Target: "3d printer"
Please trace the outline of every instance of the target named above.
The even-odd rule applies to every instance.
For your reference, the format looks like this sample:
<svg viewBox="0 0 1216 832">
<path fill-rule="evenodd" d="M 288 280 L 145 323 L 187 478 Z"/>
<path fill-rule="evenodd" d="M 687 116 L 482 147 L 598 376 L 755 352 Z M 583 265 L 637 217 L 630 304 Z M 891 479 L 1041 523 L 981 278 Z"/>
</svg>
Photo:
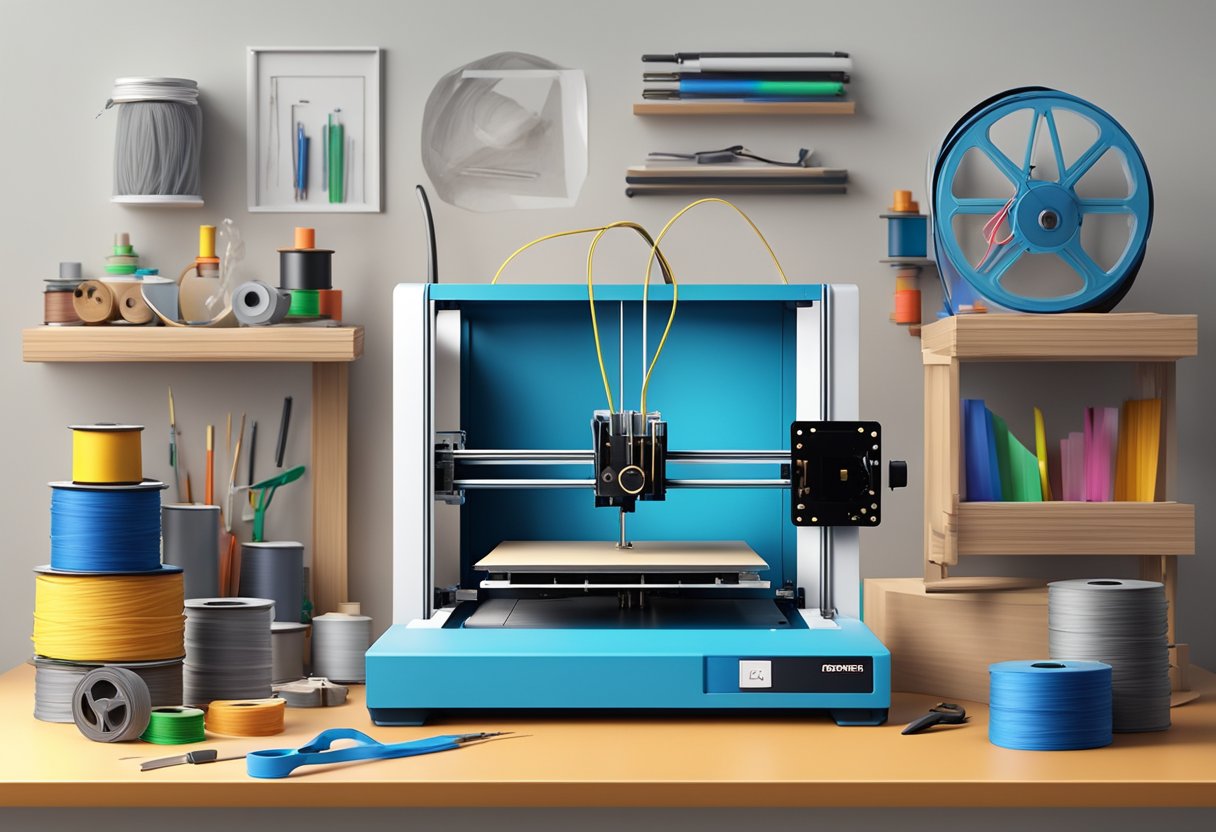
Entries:
<svg viewBox="0 0 1216 832">
<path fill-rule="evenodd" d="M 419 724 L 430 718 L 467 710 L 827 710 L 840 725 L 884 723 L 890 699 L 890 654 L 859 619 L 859 531 L 881 521 L 881 432 L 878 423 L 858 421 L 858 300 L 856 287 L 835 285 L 680 285 L 679 317 L 660 364 L 647 365 L 646 334 L 658 336 L 675 286 L 650 287 L 648 308 L 640 286 L 597 286 L 598 337 L 588 338 L 588 288 L 574 285 L 401 284 L 394 293 L 394 623 L 367 653 L 367 704 L 377 725 Z M 627 409 L 624 391 L 645 388 L 657 408 Z M 607 373 L 594 374 L 595 360 L 616 370 L 617 400 Z M 904 468 L 892 467 L 891 486 L 904 485 Z"/>
</svg>

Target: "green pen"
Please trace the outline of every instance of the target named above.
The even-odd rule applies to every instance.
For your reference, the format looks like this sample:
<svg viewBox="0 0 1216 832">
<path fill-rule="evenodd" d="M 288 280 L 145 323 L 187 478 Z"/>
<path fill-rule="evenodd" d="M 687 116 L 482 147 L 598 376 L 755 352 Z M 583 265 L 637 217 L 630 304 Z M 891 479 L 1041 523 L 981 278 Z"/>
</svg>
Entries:
<svg viewBox="0 0 1216 832">
<path fill-rule="evenodd" d="M 344 202 L 344 149 L 345 141 L 343 125 L 334 119 L 334 114 L 330 113 L 328 120 L 328 169 L 329 173 L 328 188 L 329 203 L 339 203 Z"/>
</svg>

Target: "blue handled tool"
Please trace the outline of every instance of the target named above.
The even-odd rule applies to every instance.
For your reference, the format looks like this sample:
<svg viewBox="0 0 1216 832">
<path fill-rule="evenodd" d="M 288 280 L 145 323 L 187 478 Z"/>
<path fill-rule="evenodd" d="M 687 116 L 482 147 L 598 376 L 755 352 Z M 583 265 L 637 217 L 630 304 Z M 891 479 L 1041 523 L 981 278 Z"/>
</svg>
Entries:
<svg viewBox="0 0 1216 832">
<path fill-rule="evenodd" d="M 286 778 L 298 767 L 309 765 L 324 765 L 365 760 L 388 759 L 421 755 L 461 748 L 469 744 L 508 734 L 513 732 L 487 732 L 437 736 L 424 739 L 393 744 L 383 744 L 355 729 L 337 728 L 323 731 L 308 744 L 298 749 L 276 749 L 251 752 L 246 757 L 248 774 L 252 777 L 266 779 Z M 353 739 L 357 745 L 330 750 L 334 740 Z"/>
<path fill-rule="evenodd" d="M 299 201 L 307 199 L 308 179 L 308 160 L 310 140 L 305 134 L 302 122 L 297 122 L 296 150 L 295 191 L 295 199 Z"/>
</svg>

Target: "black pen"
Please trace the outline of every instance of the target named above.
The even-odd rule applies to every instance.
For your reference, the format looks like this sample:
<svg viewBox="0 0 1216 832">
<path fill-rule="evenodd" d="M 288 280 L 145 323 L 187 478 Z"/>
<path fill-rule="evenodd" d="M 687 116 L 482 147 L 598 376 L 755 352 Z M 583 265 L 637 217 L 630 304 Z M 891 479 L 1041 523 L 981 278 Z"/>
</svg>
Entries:
<svg viewBox="0 0 1216 832">
<path fill-rule="evenodd" d="M 284 457 L 289 426 L 292 406 L 292 396 L 287 396 L 284 400 L 279 433 L 277 443 L 275 457 L 276 467 L 282 468 Z"/>
<path fill-rule="evenodd" d="M 253 421 L 251 429 L 249 447 L 248 484 L 254 485 L 255 460 L 257 429 L 257 422 Z"/>
</svg>

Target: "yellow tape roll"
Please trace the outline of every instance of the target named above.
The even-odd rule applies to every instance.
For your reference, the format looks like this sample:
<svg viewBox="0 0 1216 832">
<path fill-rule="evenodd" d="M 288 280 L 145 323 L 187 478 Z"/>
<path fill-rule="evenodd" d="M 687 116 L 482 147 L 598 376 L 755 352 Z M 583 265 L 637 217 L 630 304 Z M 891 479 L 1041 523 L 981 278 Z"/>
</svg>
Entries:
<svg viewBox="0 0 1216 832">
<path fill-rule="evenodd" d="M 248 700 L 222 700 L 212 701 L 207 708 L 206 719 L 206 729 L 217 734 L 233 736 L 269 736 L 283 732 L 285 725 L 285 700 L 276 698 Z"/>
<path fill-rule="evenodd" d="M 36 575 L 36 589 L 33 640 L 35 654 L 54 659 L 88 662 L 132 662 L 176 659 L 184 655 L 184 593 L 182 572 L 166 570 L 146 575 L 71 575 L 42 572 Z"/>
<path fill-rule="evenodd" d="M 73 435 L 73 482 L 83 484 L 132 484 L 142 482 L 141 426 L 127 425 L 99 425 L 70 425 Z"/>
</svg>

